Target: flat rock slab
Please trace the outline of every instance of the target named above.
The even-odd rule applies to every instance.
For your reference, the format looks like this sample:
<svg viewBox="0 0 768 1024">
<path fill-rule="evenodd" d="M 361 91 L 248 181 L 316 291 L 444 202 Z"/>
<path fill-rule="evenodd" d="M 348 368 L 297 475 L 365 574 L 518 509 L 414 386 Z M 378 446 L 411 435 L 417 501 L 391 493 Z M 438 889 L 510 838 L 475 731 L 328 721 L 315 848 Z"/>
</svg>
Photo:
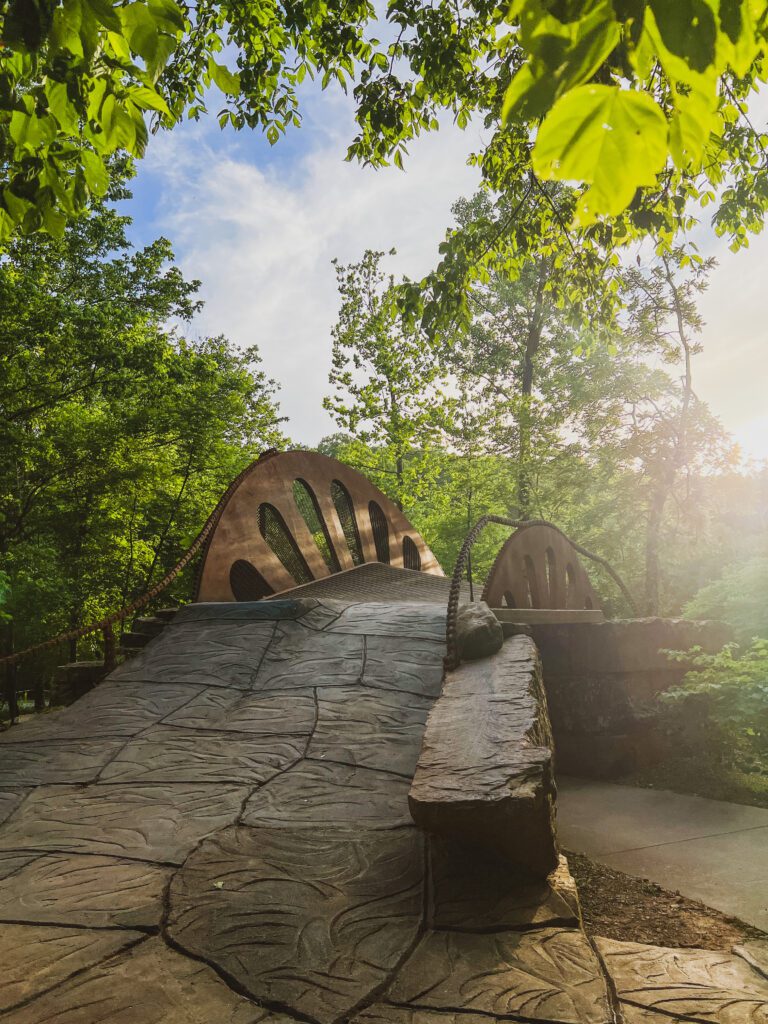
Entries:
<svg viewBox="0 0 768 1024">
<path fill-rule="evenodd" d="M 351 1024 L 489 1024 L 498 1019 L 486 1014 L 432 1010 L 421 1008 L 400 1007 L 385 1003 L 375 1003 L 351 1019 Z"/>
<path fill-rule="evenodd" d="M 40 715 L 30 721 L 26 721 L 3 734 L 1 742 L 8 744 L 45 741 L 53 739 L 94 739 L 104 737 L 129 737 L 156 723 L 185 704 L 202 691 L 200 687 L 180 685 L 155 686 L 139 683 L 114 681 L 110 679 L 102 683 L 67 708 Z"/>
<path fill-rule="evenodd" d="M 123 743 L 121 739 L 102 740 L 76 739 L 53 740 L 45 742 L 7 743 L 0 738 L 0 786 L 34 786 L 49 783 L 67 783 L 74 784 L 91 782 L 97 779 L 102 769 L 118 752 Z"/>
<path fill-rule="evenodd" d="M 510 871 L 508 862 L 492 852 L 438 837 L 432 837 L 429 846 L 432 886 L 432 924 L 435 928 L 468 931 L 512 930 L 555 925 L 578 925 L 577 915 L 573 908 L 553 886 L 551 881 L 531 878 Z"/>
<path fill-rule="evenodd" d="M 256 791 L 246 803 L 242 819 L 245 825 L 264 826 L 292 825 L 312 829 L 331 826 L 364 828 L 378 830 L 411 825 L 407 801 L 409 780 L 387 773 L 341 764 L 305 760 Z"/>
<path fill-rule="evenodd" d="M 524 933 L 471 934 L 450 932 L 428 932 L 384 996 L 385 1001 L 445 1012 L 472 1012 L 558 1024 L 613 1024 L 614 1016 L 608 1004 L 605 986 L 599 963 L 585 936 L 578 930 L 545 929 Z"/>
<path fill-rule="evenodd" d="M 281 694 L 248 693 L 240 690 L 215 687 L 204 690 L 182 707 L 167 716 L 164 723 L 189 729 L 243 732 L 259 736 L 308 736 L 314 728 L 316 716 L 316 705 L 314 691 L 292 692 L 289 700 Z"/>
<path fill-rule="evenodd" d="M 184 783 L 217 782 L 255 786 L 266 781 L 300 759 L 306 745 L 305 737 L 266 737 L 220 731 L 197 731 L 166 726 L 158 726 L 128 743 L 102 772 L 100 781 L 125 783 L 134 782 Z"/>
<path fill-rule="evenodd" d="M 443 641 L 416 639 L 408 637 L 365 636 L 365 660 L 362 678 L 364 685 L 374 688 L 392 689 L 432 698 L 438 697 L 441 692 L 444 672 L 443 665 L 445 646 Z"/>
<path fill-rule="evenodd" d="M 163 683 L 181 683 L 250 689 L 276 627 L 272 621 L 193 623 L 171 624 L 138 655 L 121 665 L 110 678 L 116 679 Z"/>
<path fill-rule="evenodd" d="M 0 934 L 0 1014 L 14 1009 L 14 1021 L 18 1020 L 16 1007 L 34 995 L 58 985 L 79 972 L 107 959 L 144 938 L 141 933 L 124 930 L 100 930 L 43 926 L 35 927 L 19 924 L 3 924 Z M 30 1018 L 41 1023 L 42 1017 Z"/>
<path fill-rule="evenodd" d="M 25 855 L 0 854 L 0 921 L 57 924 L 82 927 L 158 927 L 163 909 L 163 892 L 171 874 L 171 869 L 137 861 L 78 854 Z"/>
<path fill-rule="evenodd" d="M 256 1006 L 250 1000 L 234 992 L 207 966 L 178 954 L 167 948 L 161 939 L 146 939 L 130 950 L 86 970 L 55 988 L 38 996 L 13 1014 L 13 1024 L 294 1024 L 288 1018 Z"/>
<path fill-rule="evenodd" d="M 318 721 L 307 753 L 312 759 L 324 759 L 390 771 L 412 777 L 419 755 L 424 727 L 432 702 L 429 698 L 384 691 L 366 691 L 359 686 L 318 688 Z"/>
<path fill-rule="evenodd" d="M 648 1014 L 722 1024 L 765 1024 L 768 1020 L 768 979 L 739 956 L 715 951 L 665 948 L 598 938 L 596 943 L 622 1003 Z"/>
<path fill-rule="evenodd" d="M 318 686 L 350 685 L 359 682 L 362 673 L 364 645 L 363 638 L 358 636 L 336 636 L 326 633 L 309 630 L 299 623 L 282 622 L 277 626 L 274 639 L 268 650 L 255 680 L 255 689 L 260 690 L 280 690 L 305 689 Z"/>
<path fill-rule="evenodd" d="M 386 980 L 415 941 L 423 920 L 423 840 L 415 828 L 384 832 L 327 830 L 259 829 L 238 827 L 223 832 L 205 843 L 190 857 L 171 885 L 168 933 L 180 947 L 215 964 L 237 980 L 254 999 L 280 1005 L 325 1024 L 345 1015 Z"/>
<path fill-rule="evenodd" d="M 337 620 L 326 628 L 331 632 L 418 638 L 440 641 L 445 640 L 446 604 L 408 603 L 404 602 L 392 603 L 367 602 L 363 604 L 352 604 L 345 608 Z"/>
<path fill-rule="evenodd" d="M 428 832 L 482 845 L 504 855 L 512 864 L 545 877 L 558 865 L 554 821 L 554 785 L 552 765 L 552 743 L 536 646 L 525 636 L 506 641 L 500 653 L 484 661 L 465 664 L 446 676 L 442 694 L 429 715 L 418 765 L 408 798 L 413 820 Z"/>
<path fill-rule="evenodd" d="M 0 831 L 0 850 L 25 850 L 83 852 L 169 863 L 181 863 L 196 844 L 207 835 L 232 823 L 249 791 L 247 787 L 196 785 L 104 785 L 87 787 L 49 786 L 39 788 L 30 795 L 13 817 Z"/>
<path fill-rule="evenodd" d="M 29 791 L 25 789 L 0 789 L 0 825 L 2 825 L 12 814 L 21 803 Z"/>
</svg>

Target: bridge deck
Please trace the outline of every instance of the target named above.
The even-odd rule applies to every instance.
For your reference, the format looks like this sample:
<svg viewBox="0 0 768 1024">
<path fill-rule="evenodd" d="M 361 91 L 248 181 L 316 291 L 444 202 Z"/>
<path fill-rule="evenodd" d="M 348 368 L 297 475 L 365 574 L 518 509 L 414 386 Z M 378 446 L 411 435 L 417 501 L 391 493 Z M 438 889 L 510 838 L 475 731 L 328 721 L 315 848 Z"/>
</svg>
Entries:
<svg viewBox="0 0 768 1024">
<path fill-rule="evenodd" d="M 414 602 L 447 605 L 451 578 L 407 569 L 397 568 L 378 562 L 371 562 L 294 588 L 267 600 L 276 600 L 287 597 L 309 597 L 325 600 L 329 599 L 347 602 Z M 461 589 L 461 601 L 470 601 L 470 587 L 465 582 Z M 480 600 L 481 587 L 474 587 L 474 600 Z"/>
<path fill-rule="evenodd" d="M 556 1024 L 607 1024 L 615 1019 L 601 966 L 560 883 L 516 876 L 492 854 L 429 837 L 411 823 L 407 799 L 429 711 L 442 690 L 444 603 L 353 603 L 308 600 L 189 606 L 139 655 L 74 705 L 8 731 L 0 740 L 0 1018 L 18 1024 L 318 1024 L 448 1024 L 465 1016 Z M 768 982 L 735 956 L 700 957 L 613 942 L 603 950 L 638 1021 L 669 1024 L 670 1014 L 725 1023 L 764 1019 L 768 1006 Z M 639 988 L 633 975 L 653 961 L 656 981 Z"/>
</svg>

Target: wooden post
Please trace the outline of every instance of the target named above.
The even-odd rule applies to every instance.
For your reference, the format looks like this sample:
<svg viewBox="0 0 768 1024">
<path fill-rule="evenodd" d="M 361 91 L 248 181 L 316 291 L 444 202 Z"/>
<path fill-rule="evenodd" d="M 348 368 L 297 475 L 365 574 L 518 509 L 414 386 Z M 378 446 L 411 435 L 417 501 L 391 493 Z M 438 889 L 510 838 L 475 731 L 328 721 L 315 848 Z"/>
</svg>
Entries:
<svg viewBox="0 0 768 1024">
<path fill-rule="evenodd" d="M 15 723 L 19 716 L 18 701 L 16 687 L 16 679 L 17 665 L 14 661 L 6 665 L 5 695 L 9 710 L 9 719 L 11 725 Z"/>
<path fill-rule="evenodd" d="M 104 646 L 104 665 L 107 672 L 113 671 L 116 667 L 117 663 L 115 638 L 113 628 L 111 623 L 107 623 L 103 628 Z"/>
</svg>

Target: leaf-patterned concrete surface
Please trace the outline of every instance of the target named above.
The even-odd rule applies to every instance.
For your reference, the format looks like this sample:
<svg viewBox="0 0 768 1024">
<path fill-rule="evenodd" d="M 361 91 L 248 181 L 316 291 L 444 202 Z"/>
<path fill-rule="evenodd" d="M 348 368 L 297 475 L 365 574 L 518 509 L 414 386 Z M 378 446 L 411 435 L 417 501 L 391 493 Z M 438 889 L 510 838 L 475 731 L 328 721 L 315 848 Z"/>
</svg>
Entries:
<svg viewBox="0 0 768 1024">
<path fill-rule="evenodd" d="M 388 773 L 341 764 L 305 760 L 294 768 L 255 791 L 245 805 L 242 817 L 243 824 L 258 826 L 292 825 L 314 829 L 333 824 L 371 829 L 385 829 L 412 825 L 407 803 L 409 781 Z"/>
<path fill-rule="evenodd" d="M 12 814 L 26 796 L 28 791 L 24 789 L 0 789 L 0 825 Z"/>
<path fill-rule="evenodd" d="M 577 929 L 544 929 L 531 932 L 501 932 L 490 934 L 434 931 L 426 935 L 387 992 L 387 1001 L 449 1012 L 479 1012 L 493 1016 L 570 1024 L 613 1024 L 614 1019 L 599 962 L 585 936 Z"/>
<path fill-rule="evenodd" d="M 408 809 L 408 793 L 429 710 L 442 691 L 444 607 L 279 600 L 273 602 L 190 606 L 141 652 L 75 705 L 0 734 L 0 1021 L 27 1024 L 479 1024 L 495 1020 L 557 1024 L 602 1024 L 612 1019 L 602 967 L 577 925 L 577 907 L 559 875 L 542 881 L 516 874 L 497 856 L 451 839 L 433 840 L 415 828 Z M 741 1002 L 754 1015 L 721 1017 L 728 1024 L 761 1021 L 753 953 L 738 956 Z M 664 997 L 625 1003 L 627 1024 L 675 1019 Z M 604 960 L 617 962 L 617 986 L 631 986 L 628 962 L 611 949 Z M 722 1013 L 731 1012 L 720 997 L 734 986 L 708 965 Z M 526 661 L 509 648 L 510 673 L 524 685 Z M 695 1020 L 712 1021 L 710 984 Z M 657 970 L 672 971 L 664 950 L 655 952 Z M 641 972 L 649 970 L 651 952 L 636 950 Z"/>
<path fill-rule="evenodd" d="M 124 953 L 100 962 L 48 991 L 13 1013 L 13 1024 L 293 1024 L 290 1018 L 272 1013 L 232 990 L 206 965 L 173 952 L 160 938 L 149 938 Z"/>
<path fill-rule="evenodd" d="M 203 691 L 202 687 L 181 684 L 152 687 L 143 683 L 123 682 L 110 678 L 85 695 L 73 705 L 56 712 L 44 714 L 2 735 L 1 745 L 19 743 L 39 743 L 52 740 L 130 737 L 161 720 L 186 704 Z"/>
<path fill-rule="evenodd" d="M 645 1019 L 635 1011 L 643 1011 L 648 1022 L 661 1017 L 701 1021 L 713 1024 L 768 1024 L 768 979 L 743 958 L 737 955 L 706 950 L 672 949 L 598 938 L 597 946 L 614 981 L 619 998 L 637 1020 Z"/>
<path fill-rule="evenodd" d="M 87 854 L 0 854 L 0 922 L 9 921 L 84 927 L 158 928 L 162 915 L 164 890 L 171 878 L 172 868 L 149 863 Z"/>
<path fill-rule="evenodd" d="M 249 791 L 247 787 L 201 784 L 158 785 L 154 784 L 97 785 L 85 787 L 43 786 L 33 791 L 0 830 L 0 850 L 30 849 L 45 852 L 95 853 L 172 864 L 180 864 L 203 837 L 229 824 L 236 818 Z"/>
<path fill-rule="evenodd" d="M 122 745 L 122 739 L 102 740 L 56 739 L 48 742 L 9 743 L 0 746 L 0 786 L 6 787 L 52 783 L 86 783 L 95 781 L 104 767 L 115 757 Z"/>
<path fill-rule="evenodd" d="M 126 784 L 130 782 L 183 783 L 229 783 L 253 786 L 266 781 L 296 762 L 302 757 L 306 743 L 306 737 L 263 737 L 223 730 L 215 731 L 180 729 L 169 724 L 150 729 L 124 746 L 100 775 L 101 782 Z"/>
<path fill-rule="evenodd" d="M 171 885 L 168 933 L 180 948 L 212 961 L 233 977 L 256 999 L 329 1024 L 343 1016 L 384 983 L 416 940 L 423 920 L 423 836 L 413 827 L 390 830 L 384 833 L 333 827 L 309 832 L 290 828 L 262 829 L 239 827 L 221 833 L 205 843 L 190 857 Z"/>
<path fill-rule="evenodd" d="M 274 621 L 224 622 L 193 621 L 169 626 L 137 656 L 118 668 L 114 676 L 120 679 L 150 682 L 195 683 L 206 686 L 221 686 L 250 689 L 275 631 Z"/>
<path fill-rule="evenodd" d="M 418 758 L 423 730 L 432 701 L 425 697 L 388 691 L 359 692 L 359 688 L 341 687 L 320 687 L 318 691 L 318 721 L 307 752 L 309 757 L 400 773 L 412 779 Z"/>
<path fill-rule="evenodd" d="M 40 927 L 5 923 L 2 927 L 2 968 L 0 972 L 0 1012 L 5 1014 L 15 1010 L 36 995 L 51 989 L 85 969 L 93 966 L 128 948 L 145 937 L 140 933 L 128 930 L 100 930 L 80 928 L 45 926 Z"/>
</svg>

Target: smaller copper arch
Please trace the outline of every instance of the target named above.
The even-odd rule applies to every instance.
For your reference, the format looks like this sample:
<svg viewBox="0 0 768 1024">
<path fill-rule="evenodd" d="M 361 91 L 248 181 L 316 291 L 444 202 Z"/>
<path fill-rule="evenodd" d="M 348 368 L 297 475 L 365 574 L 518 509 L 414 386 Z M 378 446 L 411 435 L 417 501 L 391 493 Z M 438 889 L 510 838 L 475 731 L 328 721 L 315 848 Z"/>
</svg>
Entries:
<svg viewBox="0 0 768 1024">
<path fill-rule="evenodd" d="M 350 570 L 359 563 L 387 560 L 395 568 L 411 567 L 418 562 L 422 571 L 436 575 L 444 574 L 432 551 L 394 503 L 361 474 L 338 461 L 316 453 L 297 451 L 269 455 L 254 463 L 229 498 L 204 551 L 195 600 L 212 602 L 251 599 L 270 588 L 272 593 L 281 593 L 303 583 L 291 571 L 292 560 L 279 558 L 263 528 L 261 508 L 269 506 L 271 519 L 286 530 L 289 545 L 300 553 L 302 577 L 306 571 L 314 581 L 333 574 L 296 499 L 294 484 L 298 480 L 313 500 L 313 510 L 340 571 Z M 406 536 L 415 547 L 415 554 L 405 542 Z"/>
<path fill-rule="evenodd" d="M 491 570 L 482 595 L 484 601 L 492 607 L 503 607 L 582 610 L 600 608 L 600 602 L 574 548 L 566 536 L 552 526 L 538 525 L 522 526 L 508 539 L 499 552 Z"/>
</svg>

